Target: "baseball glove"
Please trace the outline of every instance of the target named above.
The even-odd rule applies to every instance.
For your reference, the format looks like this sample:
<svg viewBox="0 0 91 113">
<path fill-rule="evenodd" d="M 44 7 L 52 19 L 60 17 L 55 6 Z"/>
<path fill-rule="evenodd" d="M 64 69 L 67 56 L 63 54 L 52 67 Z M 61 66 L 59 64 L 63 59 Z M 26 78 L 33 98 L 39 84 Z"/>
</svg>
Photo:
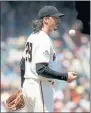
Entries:
<svg viewBox="0 0 91 113">
<path fill-rule="evenodd" d="M 22 90 L 19 90 L 17 91 L 13 94 L 6 100 L 5 105 L 8 110 L 8 111 L 12 111 L 19 110 L 25 106 L 24 99 L 23 100 Z"/>
</svg>

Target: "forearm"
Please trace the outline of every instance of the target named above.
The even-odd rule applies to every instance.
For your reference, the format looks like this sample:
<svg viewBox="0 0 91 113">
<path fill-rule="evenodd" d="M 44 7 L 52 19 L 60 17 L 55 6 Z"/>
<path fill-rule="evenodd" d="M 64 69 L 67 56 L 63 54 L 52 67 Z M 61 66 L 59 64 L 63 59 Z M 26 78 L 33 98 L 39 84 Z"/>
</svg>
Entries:
<svg viewBox="0 0 91 113">
<path fill-rule="evenodd" d="M 38 74 L 39 75 L 43 76 L 43 77 L 55 79 L 67 81 L 68 75 L 68 73 L 60 73 L 55 71 L 50 68 L 49 68 L 47 63 L 37 63 L 36 66 L 36 71 Z M 25 70 L 25 60 L 26 59 L 22 58 L 20 64 L 21 69 L 24 70 Z M 25 76 L 23 75 L 22 73 L 21 78 Z M 24 73 L 25 73 L 25 72 L 24 71 Z"/>
<path fill-rule="evenodd" d="M 23 57 L 20 62 L 20 67 L 21 79 L 21 88 L 23 85 L 24 80 L 25 68 L 25 59 Z"/>
<path fill-rule="evenodd" d="M 24 83 L 25 77 L 24 79 L 25 70 L 20 69 L 21 73 L 21 88 L 23 85 L 23 81 Z"/>
<path fill-rule="evenodd" d="M 43 77 L 55 79 L 67 81 L 68 75 L 68 73 L 60 73 L 55 71 L 48 67 L 48 64 L 44 63 L 37 63 L 36 66 L 36 71 L 38 74 L 39 75 L 43 76 Z"/>
</svg>

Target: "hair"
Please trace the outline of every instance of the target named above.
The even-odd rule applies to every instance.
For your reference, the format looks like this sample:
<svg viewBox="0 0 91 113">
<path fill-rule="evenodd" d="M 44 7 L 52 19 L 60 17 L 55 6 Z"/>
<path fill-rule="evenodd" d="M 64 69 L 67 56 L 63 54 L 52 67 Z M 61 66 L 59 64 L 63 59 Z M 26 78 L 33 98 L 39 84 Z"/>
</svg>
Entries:
<svg viewBox="0 0 91 113">
<path fill-rule="evenodd" d="M 41 20 L 34 20 L 32 23 L 32 27 L 33 33 L 37 33 L 38 32 L 42 29 L 43 25 L 43 19 L 39 19 Z"/>
</svg>

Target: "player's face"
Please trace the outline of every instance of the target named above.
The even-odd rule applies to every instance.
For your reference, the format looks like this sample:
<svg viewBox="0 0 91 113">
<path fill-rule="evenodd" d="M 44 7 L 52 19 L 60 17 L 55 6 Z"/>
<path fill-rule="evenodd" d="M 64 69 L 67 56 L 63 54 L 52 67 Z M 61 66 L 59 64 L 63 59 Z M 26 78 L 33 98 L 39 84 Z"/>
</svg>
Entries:
<svg viewBox="0 0 91 113">
<path fill-rule="evenodd" d="M 53 31 L 55 28 L 59 23 L 60 19 L 57 17 L 49 17 L 49 20 L 48 25 L 51 31 Z"/>
</svg>

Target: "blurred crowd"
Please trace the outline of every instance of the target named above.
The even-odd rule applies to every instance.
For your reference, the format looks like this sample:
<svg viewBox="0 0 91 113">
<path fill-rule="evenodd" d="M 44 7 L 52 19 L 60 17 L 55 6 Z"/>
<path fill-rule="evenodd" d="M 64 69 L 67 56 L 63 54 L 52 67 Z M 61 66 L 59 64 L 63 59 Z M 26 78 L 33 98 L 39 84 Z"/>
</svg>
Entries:
<svg viewBox="0 0 91 113">
<path fill-rule="evenodd" d="M 69 84 L 62 81 L 60 82 L 59 80 L 56 86 L 56 91 L 54 95 L 54 112 L 90 112 L 90 46 L 89 35 L 85 34 L 82 33 L 83 25 L 83 24 L 80 20 L 76 20 L 72 26 L 71 29 L 75 30 L 75 34 L 71 36 L 69 33 L 69 30 L 64 33 L 63 38 L 63 43 L 59 38 L 55 40 L 54 39 L 54 44 L 56 48 L 57 53 L 57 57 L 56 62 L 57 65 L 54 64 L 53 68 L 58 71 L 60 72 L 73 71 L 78 73 L 78 77 L 77 80 Z"/>
<path fill-rule="evenodd" d="M 80 20 L 76 20 L 74 24 L 72 25 L 70 29 L 74 29 L 75 31 L 75 33 L 72 37 L 69 33 L 69 29 L 65 31 L 62 37 L 60 37 L 61 35 L 59 31 L 54 31 L 51 35 L 56 52 L 56 59 L 54 63 L 53 61 L 52 68 L 55 70 L 61 72 L 74 71 L 78 73 L 78 76 L 77 80 L 69 84 L 69 83 L 62 81 L 57 81 L 55 88 L 54 99 L 54 112 L 90 112 L 90 40 L 89 35 L 85 34 L 84 35 L 81 31 L 83 27 L 82 25 L 83 25 L 81 21 Z M 24 49 L 24 45 L 27 39 L 27 37 L 23 35 L 22 35 L 18 37 L 8 37 L 5 41 L 1 40 L 1 101 L 3 101 L 11 94 L 15 91 L 21 88 L 20 84 L 21 79 L 20 74 L 20 69 L 19 65 L 22 55 Z M 2 112 L 5 111 L 3 104 L 1 102 L 1 110 Z"/>
<path fill-rule="evenodd" d="M 63 12 L 66 16 L 65 18 L 60 21 L 62 21 L 60 25 L 61 27 L 60 29 L 51 33 L 51 38 L 53 42 L 54 48 L 55 46 L 56 55 L 56 59 L 52 64 L 52 68 L 57 71 L 59 72 L 63 72 L 74 71 L 78 73 L 78 79 L 71 83 L 68 83 L 64 81 L 58 81 L 58 79 L 56 85 L 55 83 L 54 102 L 54 112 L 71 112 L 69 113 L 76 112 L 90 112 L 90 38 L 89 34 L 83 34 L 82 32 L 83 28 L 83 24 L 81 20 L 76 20 L 77 14 L 77 12 L 75 8 L 75 3 L 70 1 L 70 3 L 66 1 L 56 2 L 46 1 L 44 2 L 2 2 L 1 5 L 2 10 L 1 13 L 1 65 L 1 111 L 4 112 L 6 111 L 2 103 L 5 100 L 14 92 L 19 89 L 21 89 L 21 85 L 20 68 L 19 64 L 23 53 L 25 43 L 28 37 L 31 33 L 31 26 L 30 21 L 37 18 L 37 14 L 39 9 L 46 4 L 47 5 L 53 5 Z M 75 30 L 75 34 L 73 35 L 69 34 L 69 33 L 70 28 L 71 29 Z"/>
</svg>

